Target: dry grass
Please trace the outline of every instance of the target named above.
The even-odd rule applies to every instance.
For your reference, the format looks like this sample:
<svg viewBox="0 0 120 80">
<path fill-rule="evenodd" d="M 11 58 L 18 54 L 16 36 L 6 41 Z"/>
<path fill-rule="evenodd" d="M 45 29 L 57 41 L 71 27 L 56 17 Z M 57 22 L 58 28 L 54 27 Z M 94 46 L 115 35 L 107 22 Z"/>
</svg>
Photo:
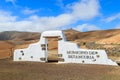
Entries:
<svg viewBox="0 0 120 80">
<path fill-rule="evenodd" d="M 110 66 L 96 65 L 92 65 L 76 64 L 56 64 L 48 63 L 32 62 L 14 62 L 10 60 L 0 60 L 0 80 L 120 80 L 120 67 Z"/>
</svg>

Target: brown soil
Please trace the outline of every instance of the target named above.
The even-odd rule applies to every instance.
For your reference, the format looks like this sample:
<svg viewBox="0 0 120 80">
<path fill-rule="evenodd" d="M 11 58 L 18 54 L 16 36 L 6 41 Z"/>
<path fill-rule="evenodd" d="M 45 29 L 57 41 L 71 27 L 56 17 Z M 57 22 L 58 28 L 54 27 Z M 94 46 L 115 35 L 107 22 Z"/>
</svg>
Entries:
<svg viewBox="0 0 120 80">
<path fill-rule="evenodd" d="M 120 43 L 120 34 L 116 35 L 112 37 L 100 40 L 95 43 L 104 44 L 116 44 Z"/>
<path fill-rule="evenodd" d="M 14 44 L 11 43 L 7 41 L 0 41 L 0 50 L 3 49 L 9 49 L 14 47 Z"/>
<path fill-rule="evenodd" d="M 12 56 L 13 56 L 14 51 L 15 49 L 19 49 L 28 48 L 28 46 L 32 43 L 34 43 L 38 41 L 39 40 L 33 40 L 29 41 L 23 41 L 22 44 L 16 45 L 18 44 L 13 44 L 18 42 L 20 41 L 12 41 L 14 42 L 10 41 L 0 41 L 0 59 L 3 59 L 8 58 Z"/>
<path fill-rule="evenodd" d="M 12 56 L 14 48 L 15 45 L 14 45 L 11 43 L 7 41 L 0 41 L 0 59 L 8 58 Z"/>
<path fill-rule="evenodd" d="M 96 65 L 92 65 L 76 64 L 62 64 L 48 63 L 32 62 L 14 62 L 10 60 L 0 60 L 0 80 L 120 80 L 120 72 L 119 74 L 120 70 L 120 67 L 110 66 Z"/>
<path fill-rule="evenodd" d="M 4 50 L 0 50 L 0 59 L 10 58 L 10 57 L 12 53 L 11 49 L 2 49 Z"/>
</svg>

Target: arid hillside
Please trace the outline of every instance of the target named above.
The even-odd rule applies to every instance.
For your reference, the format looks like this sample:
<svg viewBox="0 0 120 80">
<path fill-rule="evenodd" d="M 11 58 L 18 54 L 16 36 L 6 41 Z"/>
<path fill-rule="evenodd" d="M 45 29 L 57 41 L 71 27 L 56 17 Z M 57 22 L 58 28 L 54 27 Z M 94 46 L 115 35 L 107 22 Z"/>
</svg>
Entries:
<svg viewBox="0 0 120 80">
<path fill-rule="evenodd" d="M 109 30 L 93 31 L 85 32 L 81 32 L 71 29 L 67 30 L 63 30 L 63 33 L 64 31 L 66 37 L 68 41 L 84 42 L 92 42 L 103 43 L 101 44 L 105 43 L 109 44 L 113 43 L 120 44 L 120 29 L 113 30 Z M 32 32 L 25 32 L 9 31 L 4 31 L 6 32 L 1 32 L 0 35 L 0 39 L 1 41 L 6 40 L 21 41 L 25 41 L 38 40 L 40 38 L 40 34 L 42 33 Z"/>
<path fill-rule="evenodd" d="M 104 39 L 99 40 L 98 42 L 97 40 L 97 43 L 102 44 L 120 44 L 120 33 L 119 33 L 115 35 Z"/>
<path fill-rule="evenodd" d="M 80 45 L 81 48 L 94 49 L 102 49 L 106 50 L 107 53 L 111 56 L 120 56 L 120 29 L 112 30 L 103 30 L 97 31 L 81 32 L 77 31 L 73 29 L 69 29 L 67 30 L 63 30 L 63 31 L 65 34 L 67 41 L 71 41 L 76 43 Z M 39 41 L 41 33 L 33 32 L 26 32 L 10 31 L 6 31 L 4 32 L 0 32 L 0 42 L 1 40 L 0 46 L 3 46 L 4 43 L 5 45 L 4 44 L 5 49 L 4 50 L 13 49 L 13 48 L 9 48 L 9 46 L 5 46 L 6 44 L 9 45 L 8 44 L 13 46 L 14 45 L 14 49 L 22 48 L 24 48 L 28 47 L 30 43 L 34 43 L 38 41 Z M 3 49 L 0 49 L 1 52 Z M 11 50 L 9 51 L 14 51 L 15 50 Z M 10 52 L 12 53 L 14 52 Z"/>
<path fill-rule="evenodd" d="M 22 40 L 26 41 L 38 39 L 40 38 L 39 35 L 40 37 L 40 33 L 34 32 L 25 32 L 11 31 L 4 31 L 6 32 L 1 32 L 0 35 L 0 40 Z"/>
<path fill-rule="evenodd" d="M 112 39 L 113 38 L 114 39 L 114 36 L 116 36 L 116 38 L 118 37 L 119 38 L 119 36 L 117 36 L 118 35 L 120 34 L 120 29 L 117 30 L 117 29 L 116 30 L 101 30 L 101 31 L 89 31 L 89 32 L 80 32 L 80 33 L 78 33 L 74 36 L 75 38 L 74 39 L 75 41 L 80 42 L 80 41 L 83 41 L 83 42 L 97 42 L 97 41 L 100 41 L 104 39 L 108 39 L 109 38 L 109 39 Z M 120 42 L 117 43 L 117 44 L 120 44 Z M 108 41 L 105 41 L 108 42 L 109 45 L 109 42 Z M 114 41 L 113 42 L 114 43 Z M 112 43 L 110 42 L 110 43 Z"/>
</svg>

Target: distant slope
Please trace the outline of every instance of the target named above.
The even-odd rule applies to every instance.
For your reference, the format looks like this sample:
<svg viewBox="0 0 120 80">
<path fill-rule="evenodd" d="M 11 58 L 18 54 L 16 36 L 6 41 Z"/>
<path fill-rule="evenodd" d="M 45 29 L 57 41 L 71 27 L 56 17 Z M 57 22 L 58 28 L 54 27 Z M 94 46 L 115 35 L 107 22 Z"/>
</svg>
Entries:
<svg viewBox="0 0 120 80">
<path fill-rule="evenodd" d="M 64 33 L 68 41 L 74 41 L 77 37 L 75 36 L 79 36 L 77 34 L 81 32 L 78 31 L 73 29 L 69 29 L 67 30 L 63 30 Z"/>
<path fill-rule="evenodd" d="M 114 36 L 116 36 L 116 39 L 118 39 L 120 37 L 115 35 L 117 35 L 120 34 L 120 29 L 116 29 L 116 30 L 100 30 L 100 31 L 89 31 L 89 32 L 81 32 L 74 35 L 75 36 L 76 36 L 75 39 L 74 39 L 76 42 L 81 42 L 81 41 L 84 41 L 84 42 L 96 42 L 96 41 L 99 41 L 104 39 L 108 39 L 108 40 L 111 39 L 111 40 L 114 39 Z M 119 44 L 120 42 L 118 42 Z M 108 42 L 108 43 L 110 43 Z M 118 38 L 117 37 L 118 37 Z"/>
<path fill-rule="evenodd" d="M 4 31 L 6 32 L 1 32 L 0 35 L 0 40 L 30 40 L 39 39 L 40 37 L 40 33 L 30 32 L 25 32 L 11 31 Z"/>
<path fill-rule="evenodd" d="M 107 42 L 109 45 L 109 39 L 111 44 L 112 40 L 114 43 L 114 41 L 118 43 L 120 43 L 119 38 L 120 40 L 119 36 L 120 38 L 119 33 L 120 35 L 120 29 L 110 30 L 101 30 L 97 31 L 81 32 L 71 29 L 67 29 L 69 30 L 63 30 L 63 32 L 64 32 L 67 39 L 67 40 L 71 41 L 80 42 L 97 42 L 101 43 L 102 42 Z M 1 32 L 0 35 L 0 40 L 7 40 L 20 41 L 24 41 L 39 40 L 40 38 L 40 33 L 34 32 L 26 32 L 10 31 L 4 31 L 6 32 Z"/>
<path fill-rule="evenodd" d="M 120 43 L 120 34 L 113 36 L 108 38 L 102 39 L 96 42 L 96 43 L 101 44 L 116 44 Z"/>
</svg>

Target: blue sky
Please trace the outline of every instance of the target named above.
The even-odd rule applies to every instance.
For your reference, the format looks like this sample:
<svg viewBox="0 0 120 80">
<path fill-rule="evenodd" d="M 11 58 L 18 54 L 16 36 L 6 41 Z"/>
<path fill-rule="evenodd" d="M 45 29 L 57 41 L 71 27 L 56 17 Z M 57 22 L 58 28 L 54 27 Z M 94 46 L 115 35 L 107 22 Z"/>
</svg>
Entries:
<svg viewBox="0 0 120 80">
<path fill-rule="evenodd" d="M 47 30 L 59 30 L 68 29 L 72 28 L 83 32 L 86 31 L 97 30 L 116 29 L 120 29 L 120 0 L 1 0 L 0 5 L 0 32 L 3 31 L 24 31 L 41 32 Z"/>
</svg>

